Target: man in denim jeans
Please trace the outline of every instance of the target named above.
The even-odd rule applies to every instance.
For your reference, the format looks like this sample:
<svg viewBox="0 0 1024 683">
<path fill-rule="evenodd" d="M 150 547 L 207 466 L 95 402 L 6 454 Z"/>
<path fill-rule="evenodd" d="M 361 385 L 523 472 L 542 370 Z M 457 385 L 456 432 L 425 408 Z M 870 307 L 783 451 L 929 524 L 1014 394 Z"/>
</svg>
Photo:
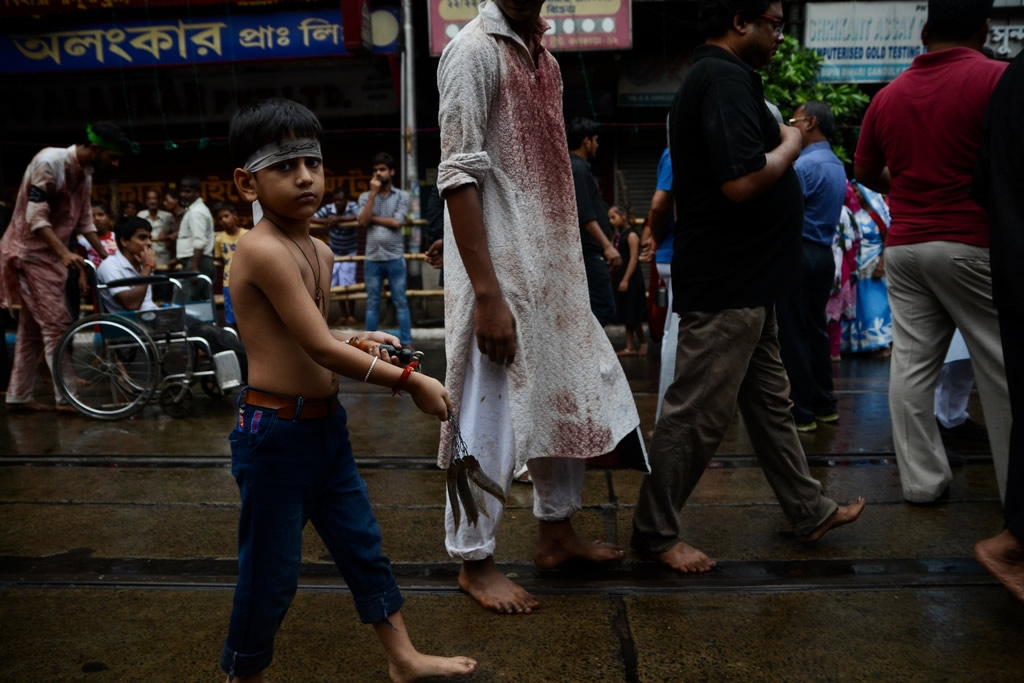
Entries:
<svg viewBox="0 0 1024 683">
<path fill-rule="evenodd" d="M 364 272 L 367 295 L 366 330 L 373 331 L 378 329 L 379 313 L 383 280 L 387 278 L 399 326 L 399 337 L 403 345 L 411 344 L 411 319 L 406 296 L 406 267 L 404 259 L 404 242 L 402 228 L 408 214 L 410 199 L 408 193 L 392 186 L 395 173 L 394 160 L 390 154 L 382 152 L 373 157 L 373 176 L 370 182 L 370 190 L 361 194 L 358 200 L 358 221 L 360 228 L 367 230 Z"/>
</svg>

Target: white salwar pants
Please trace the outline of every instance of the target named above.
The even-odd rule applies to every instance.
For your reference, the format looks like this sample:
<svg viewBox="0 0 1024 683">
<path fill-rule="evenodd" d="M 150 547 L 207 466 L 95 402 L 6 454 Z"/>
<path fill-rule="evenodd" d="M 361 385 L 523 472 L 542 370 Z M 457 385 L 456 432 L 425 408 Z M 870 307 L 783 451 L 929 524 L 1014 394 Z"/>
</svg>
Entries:
<svg viewBox="0 0 1024 683">
<path fill-rule="evenodd" d="M 512 425 L 505 367 L 491 361 L 474 346 L 464 380 L 459 423 L 462 436 L 471 453 L 480 463 L 482 470 L 508 493 L 516 463 L 516 446 Z M 533 482 L 535 518 L 544 521 L 564 521 L 580 509 L 585 465 L 584 458 L 535 458 L 528 461 L 528 468 Z M 445 517 L 446 549 L 450 556 L 465 561 L 484 560 L 495 553 L 495 532 L 503 512 L 503 504 L 485 493 L 482 497 L 488 516 L 481 514 L 475 527 L 469 524 L 463 510 L 459 530 L 455 530 L 451 499 L 447 501 Z"/>
<path fill-rule="evenodd" d="M 661 343 L 659 382 L 655 423 L 659 419 L 665 394 L 674 379 L 675 360 L 678 334 L 678 328 L 679 316 L 672 311 L 673 301 L 671 271 L 671 263 L 657 263 L 656 267 L 659 275 L 665 283 L 668 295 L 668 306 Z"/>
</svg>

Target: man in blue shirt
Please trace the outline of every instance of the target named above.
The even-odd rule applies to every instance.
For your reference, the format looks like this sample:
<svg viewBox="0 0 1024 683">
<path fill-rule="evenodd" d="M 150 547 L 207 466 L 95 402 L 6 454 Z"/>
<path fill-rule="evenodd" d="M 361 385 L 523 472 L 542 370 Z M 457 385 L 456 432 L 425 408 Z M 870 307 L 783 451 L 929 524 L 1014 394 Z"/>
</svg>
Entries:
<svg viewBox="0 0 1024 683">
<path fill-rule="evenodd" d="M 845 197 L 846 177 L 843 165 L 832 151 L 829 141 L 835 133 L 835 121 L 829 105 L 821 102 L 808 102 L 797 109 L 790 123 L 801 132 L 803 148 L 794 165 L 804 194 L 804 209 L 802 241 L 802 268 L 799 285 L 790 296 L 780 298 L 776 305 L 782 359 L 790 380 L 794 416 L 799 432 L 815 431 L 818 423 L 838 423 L 837 403 L 833 390 L 831 359 L 825 308 L 833 287 L 836 269 L 832 246 Z"/>
<path fill-rule="evenodd" d="M 661 345 L 659 382 L 656 421 L 660 414 L 665 394 L 674 377 L 675 360 L 678 330 L 678 316 L 672 309 L 673 300 L 672 293 L 671 266 L 674 247 L 675 211 L 673 189 L 673 177 L 670 153 L 666 146 L 659 160 L 655 193 L 652 197 L 648 217 L 648 223 L 643 233 L 641 260 L 648 260 L 652 252 L 658 274 L 664 282 L 668 295 L 668 308 Z"/>
</svg>

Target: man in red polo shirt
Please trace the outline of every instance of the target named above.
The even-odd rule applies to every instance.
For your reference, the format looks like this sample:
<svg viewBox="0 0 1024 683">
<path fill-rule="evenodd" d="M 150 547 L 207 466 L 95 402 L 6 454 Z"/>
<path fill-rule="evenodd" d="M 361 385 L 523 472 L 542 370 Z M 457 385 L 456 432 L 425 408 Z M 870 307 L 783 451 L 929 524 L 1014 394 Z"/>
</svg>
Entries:
<svg viewBox="0 0 1024 683">
<path fill-rule="evenodd" d="M 893 320 L 893 347 L 889 395 L 895 449 L 905 499 L 918 503 L 932 502 L 943 496 L 952 477 L 933 412 L 934 390 L 947 347 L 956 327 L 963 331 L 975 370 L 995 462 L 1000 494 L 1005 495 L 1010 419 L 1007 388 L 997 315 L 993 305 L 989 250 L 989 217 L 968 195 L 977 158 L 986 106 L 1006 64 L 986 58 L 981 52 L 987 33 L 992 0 L 929 0 L 928 20 L 921 34 L 928 51 L 915 59 L 910 68 L 877 94 L 866 113 L 855 157 L 855 177 L 864 185 L 890 195 L 891 223 L 884 254 Z"/>
</svg>

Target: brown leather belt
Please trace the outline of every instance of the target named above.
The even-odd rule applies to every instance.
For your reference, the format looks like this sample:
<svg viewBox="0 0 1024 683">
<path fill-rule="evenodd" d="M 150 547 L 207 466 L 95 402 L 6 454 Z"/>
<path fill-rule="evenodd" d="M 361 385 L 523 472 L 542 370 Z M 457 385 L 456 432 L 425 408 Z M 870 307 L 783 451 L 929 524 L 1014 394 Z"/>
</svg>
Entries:
<svg viewBox="0 0 1024 683">
<path fill-rule="evenodd" d="M 274 394 L 247 388 L 242 401 L 244 405 L 276 410 L 279 418 L 288 420 L 297 419 L 314 419 L 334 416 L 340 404 L 336 396 L 325 398 L 314 399 Z"/>
</svg>

